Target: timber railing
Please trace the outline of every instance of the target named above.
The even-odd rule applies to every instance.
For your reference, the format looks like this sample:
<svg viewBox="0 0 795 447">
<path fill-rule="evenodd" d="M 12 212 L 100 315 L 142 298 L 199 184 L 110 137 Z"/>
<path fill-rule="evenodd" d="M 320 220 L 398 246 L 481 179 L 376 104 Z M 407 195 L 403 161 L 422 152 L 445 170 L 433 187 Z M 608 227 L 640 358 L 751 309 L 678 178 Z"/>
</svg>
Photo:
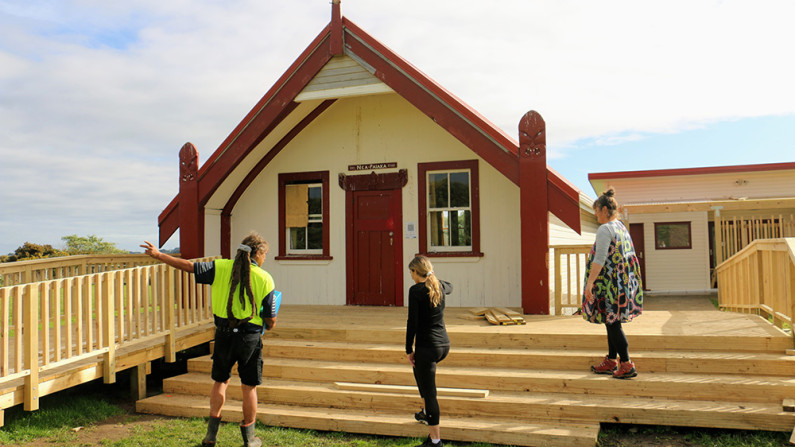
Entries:
<svg viewBox="0 0 795 447">
<path fill-rule="evenodd" d="M 759 239 L 790 238 L 795 236 L 795 215 L 780 213 L 776 215 L 756 216 L 741 216 L 723 217 L 718 214 L 715 218 L 716 225 L 715 240 L 717 249 L 718 264 L 727 259 L 747 246 L 752 242 Z"/>
<path fill-rule="evenodd" d="M 795 314 L 795 238 L 781 238 L 777 239 L 757 239 L 724 262 L 717 266 L 718 291 L 719 305 L 722 309 L 739 312 L 760 314 L 782 329 L 792 329 L 792 321 Z"/>
<path fill-rule="evenodd" d="M 551 245 L 553 262 L 554 300 L 555 315 L 561 315 L 564 310 L 574 312 L 580 309 L 581 305 L 582 293 L 584 286 L 584 276 L 587 257 L 593 245 Z"/>
<path fill-rule="evenodd" d="M 69 277 L 155 264 L 157 261 L 145 254 L 119 254 L 115 255 L 77 255 L 4 263 L 0 263 L 0 286 L 11 286 Z"/>
<path fill-rule="evenodd" d="M 58 367 L 102 356 L 103 379 L 107 384 L 115 381 L 115 355 L 118 350 L 134 344 L 160 340 L 165 343 L 166 361 L 175 361 L 177 331 L 182 332 L 212 322 L 209 287 L 197 284 L 193 275 L 161 264 L 157 264 L 57 279 L 0 288 L 0 391 L 10 382 L 24 378 L 24 410 L 38 409 L 39 377 Z"/>
</svg>

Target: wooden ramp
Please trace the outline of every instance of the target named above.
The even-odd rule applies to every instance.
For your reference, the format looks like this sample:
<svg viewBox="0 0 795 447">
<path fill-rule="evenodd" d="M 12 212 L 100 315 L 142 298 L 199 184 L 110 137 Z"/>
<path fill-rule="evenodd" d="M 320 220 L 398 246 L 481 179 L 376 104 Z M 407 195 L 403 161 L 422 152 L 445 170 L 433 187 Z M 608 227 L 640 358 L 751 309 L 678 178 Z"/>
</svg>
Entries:
<svg viewBox="0 0 795 447">
<path fill-rule="evenodd" d="M 467 309 L 447 309 L 446 320 L 453 348 L 437 370 L 437 386 L 451 389 L 439 395 L 443 439 L 529 446 L 595 446 L 600 422 L 790 431 L 795 424 L 795 412 L 784 411 L 784 400 L 795 399 L 795 358 L 784 353 L 792 347 L 792 339 L 759 317 L 715 311 L 650 311 L 625 327 L 640 376 L 626 381 L 590 373 L 589 367 L 604 358 L 606 340 L 603 326 L 587 324 L 578 316 L 525 316 L 526 325 L 499 326 L 464 318 Z M 258 388 L 260 421 L 268 425 L 408 437 L 425 436 L 428 428 L 414 421 L 413 414 L 422 406 L 416 393 L 406 394 L 406 387 L 414 386 L 414 377 L 404 355 L 405 308 L 284 306 L 276 330 L 264 336 L 264 384 Z M 178 416 L 208 416 L 211 360 L 209 356 L 189 360 L 189 373 L 164 381 L 164 394 L 139 401 L 136 408 L 141 412 Z M 233 376 L 223 416 L 226 421 L 241 420 L 239 379 Z"/>
</svg>

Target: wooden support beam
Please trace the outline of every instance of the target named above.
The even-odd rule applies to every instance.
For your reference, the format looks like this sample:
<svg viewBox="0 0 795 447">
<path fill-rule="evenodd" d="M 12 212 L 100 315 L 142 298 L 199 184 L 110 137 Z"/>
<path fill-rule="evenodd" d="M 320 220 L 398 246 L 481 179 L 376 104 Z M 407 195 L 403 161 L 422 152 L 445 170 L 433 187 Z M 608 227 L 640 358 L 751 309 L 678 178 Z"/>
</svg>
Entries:
<svg viewBox="0 0 795 447">
<path fill-rule="evenodd" d="M 184 144 L 179 153 L 179 166 L 180 170 L 179 189 L 179 211 L 180 249 L 182 257 L 186 259 L 202 258 L 204 249 L 204 209 L 199 202 L 199 192 L 198 171 L 199 153 L 193 144 L 189 142 Z"/>
<path fill-rule="evenodd" d="M 28 298 L 23 311 L 24 352 L 24 368 L 30 371 L 30 374 L 26 376 L 24 381 L 23 406 L 25 411 L 33 411 L 38 410 L 39 406 L 39 318 L 39 285 L 29 284 L 25 286 L 25 296 Z"/>
<path fill-rule="evenodd" d="M 336 388 L 341 390 L 375 392 L 405 394 L 416 394 L 417 390 L 416 386 L 373 384 L 364 383 L 334 382 Z M 489 394 L 489 390 L 481 389 L 447 388 L 439 387 L 437 391 L 438 396 L 468 397 L 473 398 L 486 398 Z"/>
<path fill-rule="evenodd" d="M 521 232 L 520 236 L 521 246 L 521 296 L 523 313 L 549 315 L 549 211 L 546 154 L 545 123 L 542 117 L 536 111 L 530 111 L 523 116 L 519 124 L 519 171 Z"/>
<path fill-rule="evenodd" d="M 103 370 L 103 382 L 107 384 L 116 383 L 116 361 L 115 300 L 112 295 L 114 291 L 114 275 L 109 272 L 105 272 L 100 276 L 101 280 L 101 287 L 97 288 L 102 295 L 96 298 L 103 302 L 103 313 L 102 318 L 104 319 L 103 336 L 103 340 L 107 349 L 104 355 Z"/>
<path fill-rule="evenodd" d="M 149 366 L 149 362 L 140 364 L 132 368 L 131 373 L 130 382 L 131 396 L 133 400 L 137 401 L 146 398 L 147 394 L 146 385 L 147 370 Z"/>
<path fill-rule="evenodd" d="M 165 360 L 168 364 L 176 362 L 176 320 L 175 307 L 177 293 L 176 288 L 179 278 L 176 269 L 164 266 L 165 272 L 165 300 L 166 304 L 165 315 L 165 324 L 167 329 L 167 333 L 165 347 Z"/>
</svg>

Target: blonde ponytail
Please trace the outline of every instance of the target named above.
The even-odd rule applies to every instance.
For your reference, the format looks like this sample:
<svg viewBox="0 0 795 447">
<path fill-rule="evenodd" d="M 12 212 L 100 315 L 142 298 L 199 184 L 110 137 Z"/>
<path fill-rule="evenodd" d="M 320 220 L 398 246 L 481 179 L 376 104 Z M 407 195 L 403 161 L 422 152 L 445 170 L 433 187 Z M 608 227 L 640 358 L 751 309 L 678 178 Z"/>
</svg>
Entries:
<svg viewBox="0 0 795 447">
<path fill-rule="evenodd" d="M 443 297 L 442 287 L 440 282 L 434 273 L 432 264 L 426 256 L 416 256 L 409 264 L 409 269 L 413 270 L 418 275 L 425 278 L 425 284 L 428 290 L 429 297 L 432 305 L 436 307 L 440 304 Z"/>
</svg>

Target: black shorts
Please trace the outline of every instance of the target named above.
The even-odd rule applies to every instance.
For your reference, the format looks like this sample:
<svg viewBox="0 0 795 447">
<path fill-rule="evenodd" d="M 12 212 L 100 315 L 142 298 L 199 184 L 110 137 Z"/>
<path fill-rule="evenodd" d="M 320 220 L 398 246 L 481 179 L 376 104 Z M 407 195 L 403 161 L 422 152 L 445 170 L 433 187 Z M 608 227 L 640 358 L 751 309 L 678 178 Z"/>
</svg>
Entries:
<svg viewBox="0 0 795 447">
<path fill-rule="evenodd" d="M 214 351 L 212 356 L 213 362 L 211 376 L 215 382 L 225 382 L 230 379 L 233 366 L 237 363 L 238 367 L 238 374 L 243 384 L 249 386 L 257 386 L 262 384 L 262 372 L 263 366 L 261 333 L 257 332 L 253 333 L 240 331 L 236 332 L 226 328 L 216 328 Z"/>
</svg>

